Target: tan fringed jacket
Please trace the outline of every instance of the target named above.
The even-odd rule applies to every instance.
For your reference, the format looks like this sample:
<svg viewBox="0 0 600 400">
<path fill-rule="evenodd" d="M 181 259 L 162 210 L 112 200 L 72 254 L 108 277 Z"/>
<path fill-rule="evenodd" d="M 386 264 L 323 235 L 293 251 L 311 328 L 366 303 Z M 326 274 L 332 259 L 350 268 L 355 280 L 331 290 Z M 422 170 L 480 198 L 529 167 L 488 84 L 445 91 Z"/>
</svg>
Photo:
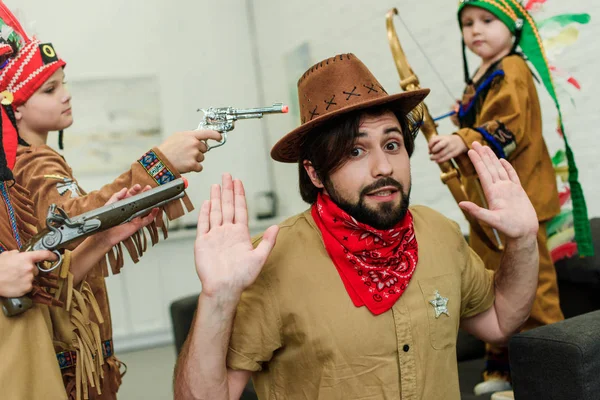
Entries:
<svg viewBox="0 0 600 400">
<path fill-rule="evenodd" d="M 468 86 L 465 90 L 462 103 L 463 112 L 459 119 L 462 127 L 455 133 L 461 137 L 469 149 L 475 141 L 490 146 L 499 157 L 503 156 L 514 167 L 524 188 L 536 211 L 538 220 L 542 223 L 549 220 L 560 212 L 560 207 L 555 173 L 547 147 L 542 134 L 541 110 L 533 76 L 524 59 L 516 54 L 504 58 L 493 67 L 477 82 Z M 470 235 L 476 242 L 471 244 L 492 270 L 498 268 L 502 252 L 489 248 L 472 230 Z M 481 206 L 482 202 L 477 183 L 476 177 L 467 177 L 464 181 L 470 200 Z M 494 240 L 493 234 L 488 226 L 482 223 L 484 230 L 490 239 Z M 501 235 L 504 243 L 505 238 Z"/>
<path fill-rule="evenodd" d="M 52 339 L 53 328 L 48 305 L 36 302 L 33 307 L 21 315 L 8 318 L 0 311 L 0 354 L 2 358 L 0 365 L 0 398 L 7 399 L 32 400 L 36 399 L 63 400 L 67 398 L 53 346 Z M 11 185 L 3 181 L 0 185 L 1 196 L 0 217 L 0 252 L 19 249 L 19 244 L 25 244 L 36 232 L 34 227 L 36 222 L 28 192 L 17 184 Z M 42 295 L 41 288 L 37 287 L 38 294 Z"/>
<path fill-rule="evenodd" d="M 542 132 L 541 109 L 532 73 L 523 59 L 518 55 L 510 55 L 501 60 L 495 68 L 491 68 L 479 81 L 467 87 L 463 97 L 462 106 L 465 112 L 460 118 L 461 128 L 455 133 L 461 137 L 468 148 L 472 148 L 472 143 L 477 142 L 489 145 L 499 157 L 503 156 L 513 165 L 519 176 L 520 180 L 536 211 L 539 221 L 546 221 L 557 215 L 560 210 L 555 172 Z M 472 180 L 467 180 L 467 188 L 472 201 L 481 204 L 476 188 L 472 185 Z"/>
<path fill-rule="evenodd" d="M 19 146 L 16 164 L 13 171 L 16 180 L 26 186 L 31 192 L 40 226 L 44 224 L 49 205 L 53 203 L 61 207 L 70 216 L 75 216 L 90 210 L 103 206 L 114 193 L 125 187 L 129 188 L 135 184 L 154 187 L 180 177 L 179 173 L 157 148 L 152 149 L 131 165 L 130 169 L 121 175 L 113 182 L 104 186 L 100 190 L 87 193 L 79 187 L 71 169 L 63 157 L 47 145 Z M 109 399 L 116 399 L 116 394 L 121 382 L 120 363 L 112 353 L 112 330 L 110 309 L 104 277 L 109 275 L 107 264 L 105 260 L 87 275 L 86 281 L 90 286 L 99 307 L 98 317 L 93 314 L 91 318 L 98 332 L 96 343 L 91 346 L 98 355 L 102 353 L 104 357 L 92 358 L 94 351 L 90 351 L 86 355 L 80 342 L 77 320 L 64 314 L 52 316 L 55 321 L 61 321 L 59 330 L 55 339 L 56 352 L 67 357 L 75 352 L 80 360 L 83 356 L 84 363 L 78 362 L 75 368 L 70 362 L 63 365 L 63 376 L 68 393 L 72 398 Z M 122 242 L 128 251 L 133 261 L 137 262 L 147 246 L 146 235 L 141 232 Z M 121 243 L 107 256 L 113 274 L 118 273 L 124 263 Z M 163 230 L 164 238 L 167 237 L 166 227 L 160 215 L 155 222 L 147 228 L 153 245 L 159 240 L 157 226 Z M 185 212 L 181 203 L 177 201 L 169 204 L 165 207 L 166 216 L 171 220 L 182 216 Z M 182 200 L 189 212 L 194 208 L 186 195 Z M 77 387 L 77 383 L 82 384 L 81 391 Z"/>
<path fill-rule="evenodd" d="M 489 145 L 499 157 L 504 156 L 517 172 L 521 183 L 536 211 L 540 227 L 538 235 L 539 266 L 538 291 L 530 316 L 523 329 L 552 323 L 565 319 L 560 308 L 556 272 L 548 250 L 545 223 L 560 213 L 560 206 L 555 171 L 543 136 L 541 110 L 533 75 L 526 62 L 521 56 L 514 54 L 505 57 L 487 71 L 479 81 L 465 88 L 462 105 L 464 111 L 460 117 L 461 128 L 456 132 L 470 149 L 475 141 Z M 503 252 L 490 247 L 474 230 L 470 231 L 470 245 L 483 260 L 487 268 L 497 270 L 500 266 Z M 464 182 L 470 201 L 483 206 L 476 178 L 467 176 Z M 481 223 L 485 234 L 494 242 L 494 234 L 488 225 Z M 502 233 L 498 233 L 502 242 L 506 244 L 506 238 Z"/>
</svg>

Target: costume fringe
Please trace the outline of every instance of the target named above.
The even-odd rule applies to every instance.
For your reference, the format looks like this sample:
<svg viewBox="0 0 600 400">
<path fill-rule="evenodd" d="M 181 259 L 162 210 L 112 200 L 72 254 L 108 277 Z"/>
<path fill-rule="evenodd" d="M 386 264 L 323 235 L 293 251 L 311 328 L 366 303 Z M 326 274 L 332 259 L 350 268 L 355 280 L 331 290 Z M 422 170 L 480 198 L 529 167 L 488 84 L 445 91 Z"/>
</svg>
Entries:
<svg viewBox="0 0 600 400">
<path fill-rule="evenodd" d="M 84 280 L 77 289 L 73 285 L 73 276 L 70 272 L 70 252 L 65 252 L 63 263 L 60 268 L 58 287 L 54 293 L 54 298 L 64 303 L 64 308 L 69 314 L 69 321 L 74 328 L 72 332 L 74 336 L 71 345 L 77 356 L 77 361 L 74 375 L 72 372 L 62 374 L 66 380 L 65 386 L 70 400 L 89 400 L 89 387 L 95 388 L 101 395 L 101 383 L 103 376 L 102 366 L 104 362 L 99 325 L 90 319 L 92 312 L 99 324 L 104 322 L 100 308 L 88 283 Z"/>
<path fill-rule="evenodd" d="M 159 242 L 159 228 L 162 232 L 163 240 L 168 239 L 168 222 L 176 219 L 182 216 L 187 212 L 191 212 L 194 208 L 187 194 L 182 199 L 175 200 L 163 207 L 153 222 L 138 231 L 128 238 L 114 246 L 100 262 L 101 268 L 105 277 L 109 276 L 108 265 L 113 275 L 119 274 L 124 264 L 123 250 L 121 246 L 124 246 L 133 262 L 137 263 L 139 260 L 148 249 L 148 239 L 153 247 Z M 166 219 L 162 216 L 164 212 Z"/>
<path fill-rule="evenodd" d="M 30 198 L 30 192 L 14 181 L 14 185 L 8 193 L 10 200 L 15 212 L 15 218 L 22 246 L 25 246 L 37 232 L 36 226 L 37 220 L 34 214 L 34 205 Z M 59 299 L 55 299 L 48 291 L 58 288 L 58 277 L 53 274 L 38 274 L 33 281 L 33 287 L 30 296 L 33 302 L 53 306 L 63 307 L 63 303 Z"/>
<path fill-rule="evenodd" d="M 16 220 L 22 245 L 25 245 L 37 232 L 36 226 L 38 221 L 35 216 L 34 205 L 30 198 L 30 192 L 15 181 L 14 185 L 9 192 L 10 199 L 15 212 Z"/>
<path fill-rule="evenodd" d="M 125 364 L 118 359 L 113 355 L 105 359 L 105 364 L 106 374 L 104 378 L 105 380 L 105 388 L 108 388 L 110 392 L 115 393 L 117 392 L 122 383 L 122 377 L 127 373 L 127 368 Z M 120 372 L 123 366 L 123 372 Z"/>
</svg>

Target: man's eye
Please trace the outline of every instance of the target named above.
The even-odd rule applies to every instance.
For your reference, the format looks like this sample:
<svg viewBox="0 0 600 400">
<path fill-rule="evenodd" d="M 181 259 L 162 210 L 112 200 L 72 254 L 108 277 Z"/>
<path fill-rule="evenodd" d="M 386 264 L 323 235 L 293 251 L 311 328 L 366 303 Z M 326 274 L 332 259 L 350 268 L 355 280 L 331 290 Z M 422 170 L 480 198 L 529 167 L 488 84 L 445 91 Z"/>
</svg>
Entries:
<svg viewBox="0 0 600 400">
<path fill-rule="evenodd" d="M 385 145 L 386 150 L 393 151 L 397 150 L 400 148 L 400 144 L 397 142 L 390 142 Z"/>
<path fill-rule="evenodd" d="M 44 90 L 45 93 L 50 93 L 54 92 L 55 88 L 54 87 L 50 87 Z"/>
<path fill-rule="evenodd" d="M 364 150 L 359 148 L 353 148 L 351 151 L 351 156 L 353 157 L 357 157 L 363 154 Z"/>
</svg>

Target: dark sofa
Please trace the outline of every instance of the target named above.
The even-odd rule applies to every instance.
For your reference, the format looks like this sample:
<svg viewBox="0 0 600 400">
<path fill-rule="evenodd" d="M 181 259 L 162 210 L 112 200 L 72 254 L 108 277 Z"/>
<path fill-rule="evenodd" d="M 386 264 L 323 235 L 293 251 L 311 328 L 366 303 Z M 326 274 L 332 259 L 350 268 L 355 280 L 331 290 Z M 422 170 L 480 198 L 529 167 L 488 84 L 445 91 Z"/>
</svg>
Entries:
<svg viewBox="0 0 600 400">
<path fill-rule="evenodd" d="M 538 346 L 550 332 L 562 335 L 561 344 L 582 346 L 588 352 L 592 350 L 586 342 L 577 342 L 593 330 L 600 332 L 598 325 L 599 313 L 590 313 L 600 309 L 600 252 L 600 218 L 594 218 L 590 220 L 593 238 L 597 238 L 594 242 L 596 256 L 582 259 L 578 257 L 560 260 L 555 265 L 558 279 L 561 307 L 566 319 L 562 323 L 536 329 L 515 336 L 509 344 L 511 368 L 515 385 L 515 395 L 517 400 L 542 399 L 551 399 L 580 400 L 578 396 L 560 397 L 560 392 L 552 392 L 551 386 L 543 382 L 539 385 L 549 388 L 545 396 L 532 396 L 524 389 L 533 390 L 529 380 L 522 381 L 535 375 L 523 373 L 533 367 L 524 363 L 524 358 L 519 354 L 537 354 L 532 363 L 543 367 L 554 358 L 547 348 Z M 483 357 L 485 348 L 481 341 L 463 332 L 459 332 L 457 344 L 457 353 L 459 364 L 459 376 L 462 396 L 463 400 L 480 399 L 489 399 L 491 396 L 476 396 L 471 393 L 474 385 L 481 381 L 481 373 L 484 367 Z M 552 381 L 546 381 L 565 387 L 570 378 L 560 379 L 555 375 Z M 525 344 L 535 347 L 524 353 L 522 349 Z M 595 349 L 597 357 L 600 361 L 600 349 Z M 600 399 L 600 391 L 598 391 L 593 399 Z M 572 318 L 583 314 L 587 314 L 579 319 Z M 546 375 L 542 372 L 539 378 Z M 569 344 L 567 338 L 573 341 Z M 526 365 L 528 369 L 521 368 Z"/>
</svg>

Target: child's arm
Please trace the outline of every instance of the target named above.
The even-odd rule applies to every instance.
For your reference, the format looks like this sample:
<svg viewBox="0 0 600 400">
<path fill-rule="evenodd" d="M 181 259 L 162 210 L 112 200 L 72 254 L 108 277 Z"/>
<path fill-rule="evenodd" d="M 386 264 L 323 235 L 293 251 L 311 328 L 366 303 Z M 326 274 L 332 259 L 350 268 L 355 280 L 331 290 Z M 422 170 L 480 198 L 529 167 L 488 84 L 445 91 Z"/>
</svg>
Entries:
<svg viewBox="0 0 600 400">
<path fill-rule="evenodd" d="M 105 255 L 113 246 L 129 237 L 139 230 L 143 228 L 154 220 L 159 210 L 155 208 L 151 213 L 143 217 L 136 218 L 131 221 L 114 227 L 108 230 L 89 237 L 85 240 L 72 251 L 71 266 L 70 270 L 74 277 L 74 284 L 76 285 L 81 282 L 93 267 L 96 266 Z M 138 185 L 135 185 L 128 190 L 124 188 L 112 196 L 107 203 L 108 204 L 130 197 L 150 189 L 150 185 L 143 189 Z"/>
<path fill-rule="evenodd" d="M 461 137 L 467 147 L 471 148 L 474 140 L 489 146 L 499 158 L 504 158 L 510 161 L 527 145 L 533 127 L 542 121 L 534 121 L 530 110 L 535 107 L 539 107 L 535 86 L 531 72 L 523 58 L 516 56 L 511 56 L 504 59 L 501 66 L 505 76 L 493 81 L 473 127 L 460 129 L 456 134 Z"/>
<path fill-rule="evenodd" d="M 471 128 L 463 128 L 454 134 L 461 138 L 467 148 L 472 148 L 473 141 L 488 145 L 499 158 L 510 159 L 518 146 L 522 146 L 525 141 L 527 121 L 525 121 L 526 115 L 522 111 L 527 105 L 527 98 L 528 92 L 526 84 L 517 79 L 504 79 L 491 88 L 485 100 L 475 126 Z"/>
<path fill-rule="evenodd" d="M 154 168 L 149 165 L 145 167 L 142 162 L 137 161 L 132 163 L 130 168 L 115 179 L 98 190 L 85 194 L 79 187 L 70 167 L 58 153 L 46 146 L 38 146 L 26 150 L 18 155 L 14 170 L 15 180 L 26 187 L 32 195 L 31 199 L 35 205 L 35 215 L 43 225 L 50 204 L 56 204 L 72 217 L 102 206 L 107 202 L 114 193 L 125 187 L 131 187 L 136 184 L 143 186 L 149 185 L 155 187 L 181 176 L 177 170 L 161 152 L 157 147 L 147 153 L 148 157 L 154 157 Z M 183 208 L 178 200 L 165 206 L 165 211 L 170 214 L 169 218 L 177 218 L 184 214 Z M 161 178 L 152 174 L 161 173 Z"/>
<path fill-rule="evenodd" d="M 502 63 L 504 76 L 496 78 L 492 83 L 477 117 L 475 126 L 460 129 L 452 135 L 435 137 L 429 144 L 432 159 L 438 162 L 443 162 L 467 151 L 472 148 L 472 143 L 477 142 L 489 146 L 499 158 L 511 159 L 518 153 L 518 149 L 524 148 L 527 142 L 531 121 L 527 121 L 527 107 L 538 106 L 530 103 L 531 85 L 534 85 L 531 73 L 524 61 L 518 57 L 507 57 Z"/>
<path fill-rule="evenodd" d="M 95 191 L 87 194 L 80 189 L 70 167 L 60 155 L 48 146 L 33 146 L 28 148 L 20 147 L 13 173 L 16 180 L 30 192 L 38 223 L 38 228 L 44 228 L 49 205 L 54 203 L 72 217 L 102 206 L 108 201 L 112 194 L 124 187 L 130 187 L 136 184 L 155 187 L 180 177 L 179 171 L 160 148 L 154 148 L 132 164 L 129 169 L 112 182 Z M 199 172 L 207 145 L 202 140 L 212 138 L 217 139 L 221 137 L 218 132 L 208 131 L 184 132 L 166 140 L 163 147 L 169 152 L 179 143 L 179 147 L 191 154 L 183 155 L 177 160 L 181 164 L 182 160 L 193 159 L 193 163 Z M 109 252 L 101 267 L 108 276 L 108 263 L 113 273 L 117 274 L 124 264 L 122 245 L 126 248 L 132 260 L 136 263 L 146 250 L 144 231 L 116 245 L 115 253 Z M 170 221 L 185 214 L 184 204 L 189 212 L 194 208 L 186 194 L 183 198 L 171 202 L 161 207 Z M 165 239 L 168 227 L 161 214 L 157 214 L 157 219 L 147 228 L 153 245 L 159 241 L 158 229 L 162 230 Z M 76 243 L 68 248 L 73 249 Z"/>
<path fill-rule="evenodd" d="M 13 173 L 16 181 L 29 190 L 36 208 L 36 216 L 43 223 L 49 205 L 53 203 L 58 205 L 71 217 L 101 206 L 106 203 L 112 194 L 124 187 L 130 187 L 136 184 L 155 187 L 179 178 L 183 174 L 193 171 L 200 172 L 207 148 L 205 141 L 209 139 L 218 140 L 222 138 L 220 133 L 210 130 L 176 132 L 158 146 L 153 148 L 132 163 L 130 168 L 115 179 L 98 190 L 85 194 L 80 189 L 69 165 L 58 153 L 47 146 L 35 146 L 27 148 L 20 147 Z M 181 204 L 182 200 L 190 212 L 194 208 L 186 194 L 181 201 L 174 201 L 163 207 L 170 221 L 180 217 L 186 212 Z"/>
</svg>

